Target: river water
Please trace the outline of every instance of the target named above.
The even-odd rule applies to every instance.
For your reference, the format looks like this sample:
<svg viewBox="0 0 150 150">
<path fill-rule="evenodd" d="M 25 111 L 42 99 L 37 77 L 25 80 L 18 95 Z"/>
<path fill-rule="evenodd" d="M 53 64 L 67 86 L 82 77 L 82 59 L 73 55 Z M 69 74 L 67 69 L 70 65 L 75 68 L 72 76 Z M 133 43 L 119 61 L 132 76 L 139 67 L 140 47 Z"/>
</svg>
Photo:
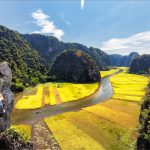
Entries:
<svg viewBox="0 0 150 150">
<path fill-rule="evenodd" d="M 107 76 L 101 79 L 101 81 L 99 89 L 92 95 L 88 97 L 84 98 L 80 100 L 72 101 L 73 102 L 62 103 L 58 105 L 52 106 L 46 106 L 42 108 L 34 110 L 18 110 L 14 109 L 14 110 L 12 113 L 11 118 L 12 124 L 19 124 L 23 123 L 28 124 L 33 124 L 38 122 L 46 117 L 48 117 L 52 116 L 66 112 L 73 111 L 77 111 L 82 109 L 82 108 L 94 105 L 106 100 L 109 100 L 113 95 L 113 89 L 109 79 L 113 74 L 111 76 Z M 121 72 L 119 71 L 114 74 Z"/>
</svg>

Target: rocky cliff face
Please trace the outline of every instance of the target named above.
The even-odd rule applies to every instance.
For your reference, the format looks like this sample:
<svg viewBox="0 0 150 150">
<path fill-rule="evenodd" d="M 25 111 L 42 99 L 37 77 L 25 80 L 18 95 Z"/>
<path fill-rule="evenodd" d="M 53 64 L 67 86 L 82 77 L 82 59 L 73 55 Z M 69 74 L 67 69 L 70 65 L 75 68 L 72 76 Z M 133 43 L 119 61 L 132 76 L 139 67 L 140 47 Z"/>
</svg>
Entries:
<svg viewBox="0 0 150 150">
<path fill-rule="evenodd" d="M 110 64 L 109 55 L 102 51 L 101 49 L 90 47 L 89 48 L 84 45 L 77 43 L 65 43 L 52 36 L 47 36 L 39 34 L 25 34 L 27 35 L 23 35 L 28 42 L 29 42 L 32 47 L 33 48 L 38 51 L 39 54 L 45 59 L 48 64 L 48 65 L 52 65 L 51 64 L 60 53 L 65 50 L 71 49 L 80 50 L 84 52 L 89 54 L 96 63 L 96 64 L 98 67 L 98 69 L 103 70 L 107 69 L 107 65 L 108 67 Z"/>
<path fill-rule="evenodd" d="M 11 84 L 12 77 L 12 73 L 11 70 L 8 65 L 7 62 L 4 62 L 0 64 L 0 132 L 4 131 L 6 129 L 10 126 L 10 114 L 13 109 L 14 101 L 14 96 L 10 88 Z"/>
<path fill-rule="evenodd" d="M 131 62 L 137 57 L 140 55 L 136 52 L 133 52 L 128 55 L 124 55 L 124 56 L 116 54 L 109 55 L 111 66 L 126 66 L 126 67 L 130 66 Z"/>
</svg>

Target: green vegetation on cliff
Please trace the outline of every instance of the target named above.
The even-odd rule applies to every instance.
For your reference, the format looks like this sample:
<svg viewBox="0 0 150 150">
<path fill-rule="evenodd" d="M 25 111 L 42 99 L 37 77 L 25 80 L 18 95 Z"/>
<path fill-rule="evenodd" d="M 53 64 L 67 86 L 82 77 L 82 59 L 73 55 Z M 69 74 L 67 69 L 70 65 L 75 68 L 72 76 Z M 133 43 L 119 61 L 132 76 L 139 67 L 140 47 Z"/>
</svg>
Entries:
<svg viewBox="0 0 150 150">
<path fill-rule="evenodd" d="M 74 82 L 78 83 L 91 82 L 96 82 L 100 80 L 99 71 L 97 66 L 93 59 L 87 54 L 82 51 L 76 50 L 68 50 L 63 52 L 58 56 L 57 56 L 52 65 L 50 71 L 50 75 L 52 79 L 52 80 L 61 81 Z"/>
<path fill-rule="evenodd" d="M 149 55 L 143 54 L 145 55 L 142 55 L 134 59 L 131 64 L 129 70 L 130 73 L 143 74 L 150 74 L 150 55 Z"/>
<path fill-rule="evenodd" d="M 139 136 L 137 142 L 137 149 L 140 150 L 146 150 L 150 149 L 150 83 L 149 83 L 146 94 L 145 93 L 145 97 L 141 107 L 141 111 L 139 120 L 140 122 L 139 132 Z"/>
<path fill-rule="evenodd" d="M 91 47 L 89 48 L 84 45 L 77 43 L 65 43 L 52 36 L 47 36 L 39 34 L 26 34 L 24 36 L 34 49 L 36 49 L 42 57 L 46 59 L 47 63 L 49 63 L 51 64 L 52 62 L 56 57 L 59 54 L 63 51 L 69 49 L 73 49 L 80 50 L 84 52 L 89 54 L 95 61 L 99 69 L 104 70 L 106 70 L 108 65 L 110 65 L 109 55 L 108 55 L 100 49 Z"/>
<path fill-rule="evenodd" d="M 5 27 L 1 26 L 0 27 L 0 62 L 6 61 L 9 63 L 10 67 L 12 70 L 13 76 L 12 89 L 16 91 L 20 91 L 24 89 L 22 88 L 29 86 L 34 85 L 39 82 L 43 82 L 45 81 L 47 72 L 45 67 L 44 64 L 44 60 L 39 56 L 38 52 L 31 48 L 27 41 L 26 41 L 22 35 L 17 32 L 11 30 Z"/>
</svg>

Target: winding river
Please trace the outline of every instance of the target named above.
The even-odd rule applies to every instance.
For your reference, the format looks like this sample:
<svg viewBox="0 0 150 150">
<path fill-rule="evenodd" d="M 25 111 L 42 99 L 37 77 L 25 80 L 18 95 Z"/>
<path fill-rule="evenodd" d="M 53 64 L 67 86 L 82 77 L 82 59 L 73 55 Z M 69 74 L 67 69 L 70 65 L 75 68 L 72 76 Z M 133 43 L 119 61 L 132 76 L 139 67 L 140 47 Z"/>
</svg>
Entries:
<svg viewBox="0 0 150 150">
<path fill-rule="evenodd" d="M 123 70 L 120 70 L 115 73 L 111 75 L 105 77 L 101 79 L 100 87 L 99 88 L 95 93 L 88 97 L 84 98 L 83 99 L 70 102 L 64 103 L 58 105 L 52 106 L 46 106 L 42 108 L 34 110 L 18 110 L 14 109 L 14 110 L 12 113 L 11 118 L 12 124 L 22 124 L 20 123 L 29 124 L 34 124 L 43 119 L 46 117 L 48 117 L 52 116 L 66 112 L 73 111 L 77 111 L 82 109 L 82 108 L 94 105 L 106 100 L 110 99 L 113 95 L 113 88 L 109 80 L 110 77 L 122 71 Z"/>
</svg>

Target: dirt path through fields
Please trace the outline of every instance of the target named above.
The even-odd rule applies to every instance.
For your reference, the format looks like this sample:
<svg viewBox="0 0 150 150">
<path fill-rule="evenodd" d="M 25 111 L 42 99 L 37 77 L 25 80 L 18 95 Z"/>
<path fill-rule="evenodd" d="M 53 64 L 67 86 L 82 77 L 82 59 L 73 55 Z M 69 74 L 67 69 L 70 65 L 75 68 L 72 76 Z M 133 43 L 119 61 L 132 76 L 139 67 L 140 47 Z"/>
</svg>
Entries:
<svg viewBox="0 0 150 150">
<path fill-rule="evenodd" d="M 53 92 L 55 96 L 56 102 L 57 104 L 61 104 L 62 102 L 60 95 L 55 85 L 53 88 Z"/>
<path fill-rule="evenodd" d="M 36 149 L 43 150 L 60 150 L 60 148 L 54 137 L 50 131 L 47 127 L 45 123 L 42 121 L 38 122 L 38 123 L 33 125 L 32 128 L 33 128 L 32 131 L 32 139 L 31 139 L 34 145 L 34 150 L 38 150 Z"/>
<path fill-rule="evenodd" d="M 42 108 L 45 104 L 45 91 L 43 87 L 42 99 L 41 104 Z"/>
<path fill-rule="evenodd" d="M 49 87 L 44 87 L 43 89 L 42 98 L 41 105 L 43 108 L 46 104 L 46 95 L 49 95 Z"/>
</svg>

